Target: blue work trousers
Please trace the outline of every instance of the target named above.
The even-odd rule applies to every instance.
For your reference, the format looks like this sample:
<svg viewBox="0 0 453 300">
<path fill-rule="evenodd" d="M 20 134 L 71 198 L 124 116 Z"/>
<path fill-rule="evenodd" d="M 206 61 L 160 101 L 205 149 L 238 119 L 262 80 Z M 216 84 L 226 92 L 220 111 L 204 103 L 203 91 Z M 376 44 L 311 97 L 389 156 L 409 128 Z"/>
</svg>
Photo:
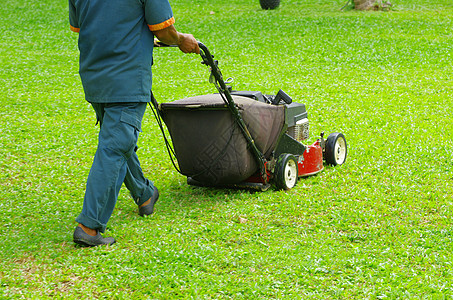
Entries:
<svg viewBox="0 0 453 300">
<path fill-rule="evenodd" d="M 136 204 L 140 205 L 147 201 L 154 193 L 153 183 L 144 177 L 136 152 L 139 133 L 141 129 L 141 123 L 147 103 L 91 103 L 96 113 L 97 119 L 100 124 L 100 130 L 98 140 L 98 146 L 90 172 L 88 176 L 82 212 L 76 219 L 76 221 L 92 229 L 98 229 L 101 233 L 105 231 L 106 225 L 111 216 L 117 200 L 119 192 L 123 182 L 131 194 Z"/>
</svg>

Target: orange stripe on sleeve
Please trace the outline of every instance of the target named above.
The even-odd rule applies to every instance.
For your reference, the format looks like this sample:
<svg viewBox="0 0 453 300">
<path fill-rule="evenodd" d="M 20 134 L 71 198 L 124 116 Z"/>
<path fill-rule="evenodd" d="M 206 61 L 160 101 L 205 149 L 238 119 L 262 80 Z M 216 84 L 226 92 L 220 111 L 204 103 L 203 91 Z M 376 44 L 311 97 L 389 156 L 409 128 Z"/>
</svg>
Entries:
<svg viewBox="0 0 453 300">
<path fill-rule="evenodd" d="M 175 22 L 175 21 L 174 17 L 171 18 L 161 23 L 153 25 L 148 25 L 150 31 L 156 31 L 164 29 L 174 24 Z"/>
<path fill-rule="evenodd" d="M 80 32 L 80 28 L 77 28 L 70 25 L 70 30 L 74 32 L 79 33 Z"/>
</svg>

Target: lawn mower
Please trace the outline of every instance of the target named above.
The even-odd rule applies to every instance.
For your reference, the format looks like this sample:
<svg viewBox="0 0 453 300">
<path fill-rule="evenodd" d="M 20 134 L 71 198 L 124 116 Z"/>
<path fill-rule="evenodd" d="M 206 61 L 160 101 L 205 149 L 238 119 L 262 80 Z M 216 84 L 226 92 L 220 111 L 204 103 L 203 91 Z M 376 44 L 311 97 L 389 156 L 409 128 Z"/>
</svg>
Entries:
<svg viewBox="0 0 453 300">
<path fill-rule="evenodd" d="M 224 81 L 223 76 L 218 66 L 218 62 L 203 43 L 199 43 L 202 62 L 210 68 L 210 82 L 216 86 L 218 93 L 197 96 L 160 104 L 152 96 L 152 105 L 171 157 L 177 157 L 177 166 L 172 158 L 175 168 L 186 177 L 189 185 L 234 188 L 249 188 L 266 191 L 273 183 L 277 189 L 288 190 L 295 186 L 299 177 L 315 175 L 324 169 L 323 161 L 333 166 L 343 164 L 347 156 L 347 144 L 343 133 L 332 133 L 324 140 L 324 132 L 312 145 L 303 145 L 303 141 L 309 139 L 309 123 L 306 109 L 304 104 L 293 102 L 291 97 L 281 90 L 275 95 L 268 95 L 255 91 L 234 91 L 230 85 L 231 81 Z M 162 119 L 170 133 L 172 145 L 165 136 Z"/>
</svg>

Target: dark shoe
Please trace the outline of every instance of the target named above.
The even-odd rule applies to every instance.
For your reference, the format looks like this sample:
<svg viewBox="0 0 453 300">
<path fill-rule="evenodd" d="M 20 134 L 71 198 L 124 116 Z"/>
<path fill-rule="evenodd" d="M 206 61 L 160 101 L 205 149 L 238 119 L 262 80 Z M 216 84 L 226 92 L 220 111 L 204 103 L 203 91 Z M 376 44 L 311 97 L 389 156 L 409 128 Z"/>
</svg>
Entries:
<svg viewBox="0 0 453 300">
<path fill-rule="evenodd" d="M 139 215 L 142 216 L 146 215 L 150 215 L 152 214 L 154 210 L 154 206 L 157 201 L 159 197 L 159 193 L 157 188 L 155 186 L 154 188 L 154 192 L 151 198 L 150 197 L 151 202 L 145 206 L 139 207 Z"/>
<path fill-rule="evenodd" d="M 103 238 L 99 232 L 98 232 L 96 236 L 92 236 L 87 234 L 81 227 L 76 227 L 76 228 L 73 235 L 73 241 L 77 244 L 90 247 L 104 245 L 111 245 L 115 243 L 115 239 L 111 237 L 105 238 Z"/>
</svg>

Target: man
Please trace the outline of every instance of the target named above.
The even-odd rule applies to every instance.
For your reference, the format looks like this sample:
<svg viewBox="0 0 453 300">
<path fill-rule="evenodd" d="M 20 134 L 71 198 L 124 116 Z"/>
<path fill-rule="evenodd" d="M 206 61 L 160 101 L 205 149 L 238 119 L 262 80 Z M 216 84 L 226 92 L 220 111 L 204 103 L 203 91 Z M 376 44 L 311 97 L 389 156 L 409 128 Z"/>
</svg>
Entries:
<svg viewBox="0 0 453 300">
<path fill-rule="evenodd" d="M 157 188 L 144 176 L 136 153 L 138 136 L 141 129 L 141 123 L 147 104 L 150 100 L 152 75 L 151 71 L 154 36 L 164 43 L 178 46 L 183 53 L 199 53 L 198 43 L 192 35 L 178 32 L 173 25 L 175 21 L 168 0 L 69 0 L 69 17 L 71 30 L 79 33 L 78 46 L 80 51 L 79 70 L 86 99 L 93 106 L 100 126 L 97 149 L 87 181 L 82 213 L 75 219 L 79 223 L 73 234 L 74 242 L 85 246 L 95 246 L 115 243 L 114 238 L 103 238 L 99 233 L 105 231 L 107 223 L 114 209 L 121 186 L 124 181 L 138 207 L 140 216 L 152 214 L 159 195 Z"/>
</svg>

